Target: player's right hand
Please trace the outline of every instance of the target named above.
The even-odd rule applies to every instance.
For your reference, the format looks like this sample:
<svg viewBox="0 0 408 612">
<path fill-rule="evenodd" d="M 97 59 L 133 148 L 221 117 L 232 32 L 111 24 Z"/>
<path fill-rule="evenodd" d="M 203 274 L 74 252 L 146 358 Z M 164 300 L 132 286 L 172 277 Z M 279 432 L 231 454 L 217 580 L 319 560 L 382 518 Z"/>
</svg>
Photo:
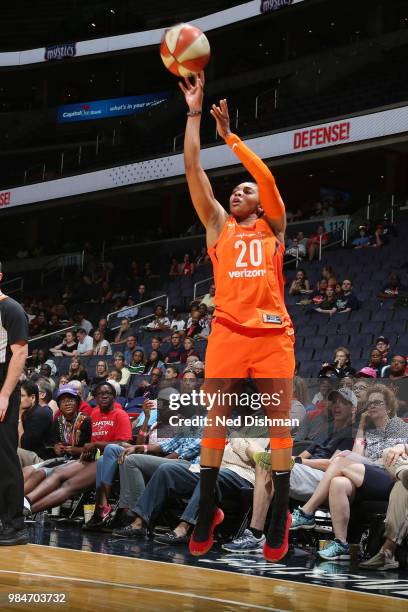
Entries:
<svg viewBox="0 0 408 612">
<path fill-rule="evenodd" d="M 184 78 L 185 84 L 179 81 L 179 86 L 185 97 L 185 99 L 190 111 L 197 111 L 202 109 L 204 90 L 205 78 L 203 70 L 197 76 L 196 74 L 194 81 L 194 85 L 190 78 Z"/>
<path fill-rule="evenodd" d="M 3 422 L 5 418 L 8 407 L 8 405 L 9 401 L 7 397 L 0 395 L 0 422 Z"/>
</svg>

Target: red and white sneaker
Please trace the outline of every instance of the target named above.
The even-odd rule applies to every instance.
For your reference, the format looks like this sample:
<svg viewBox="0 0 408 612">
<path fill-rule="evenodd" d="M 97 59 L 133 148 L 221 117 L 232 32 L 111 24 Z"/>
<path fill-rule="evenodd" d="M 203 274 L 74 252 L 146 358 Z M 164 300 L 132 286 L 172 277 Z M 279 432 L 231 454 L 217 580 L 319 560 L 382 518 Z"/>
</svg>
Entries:
<svg viewBox="0 0 408 612">
<path fill-rule="evenodd" d="M 287 512 L 286 523 L 284 529 L 283 538 L 282 543 L 278 546 L 269 546 L 267 542 L 265 542 L 263 550 L 264 554 L 264 558 L 268 561 L 273 562 L 277 562 L 283 558 L 287 554 L 289 546 L 288 541 L 289 530 L 291 523 L 291 515 L 289 511 Z"/>
</svg>

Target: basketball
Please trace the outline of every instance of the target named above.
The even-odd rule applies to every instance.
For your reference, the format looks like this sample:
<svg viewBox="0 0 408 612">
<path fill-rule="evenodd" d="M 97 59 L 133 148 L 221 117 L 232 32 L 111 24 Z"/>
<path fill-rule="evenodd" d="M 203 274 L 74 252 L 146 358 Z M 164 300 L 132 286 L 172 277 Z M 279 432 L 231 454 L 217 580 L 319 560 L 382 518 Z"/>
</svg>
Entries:
<svg viewBox="0 0 408 612">
<path fill-rule="evenodd" d="M 210 46 L 206 35 L 198 28 L 190 24 L 181 23 L 165 30 L 160 47 L 160 52 L 161 58 L 166 68 L 171 72 L 177 76 L 188 77 L 198 73 L 206 67 L 210 58 Z"/>
</svg>

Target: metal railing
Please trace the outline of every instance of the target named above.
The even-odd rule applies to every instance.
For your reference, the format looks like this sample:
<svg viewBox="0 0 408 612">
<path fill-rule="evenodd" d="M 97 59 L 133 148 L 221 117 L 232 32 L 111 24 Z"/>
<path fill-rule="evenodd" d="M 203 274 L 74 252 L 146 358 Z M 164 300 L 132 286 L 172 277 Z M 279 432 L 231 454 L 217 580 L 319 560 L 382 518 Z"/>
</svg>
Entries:
<svg viewBox="0 0 408 612">
<path fill-rule="evenodd" d="M 141 307 L 156 301 L 165 299 L 165 306 L 166 312 L 168 311 L 169 299 L 167 294 L 163 294 L 137 304 L 111 312 L 107 316 L 108 327 L 111 319 L 116 316 L 120 313 L 124 313 L 127 310 L 133 309 L 137 307 L 140 311 Z M 145 320 L 154 316 L 154 313 L 131 320 L 132 324 L 139 323 L 140 321 Z M 108 328 L 112 331 L 118 329 L 121 324 Z"/>
<path fill-rule="evenodd" d="M 14 293 L 23 292 L 24 288 L 24 278 L 22 277 L 18 277 L 2 282 L 0 285 L 1 290 L 3 291 L 6 286 L 6 293 L 10 295 Z M 17 283 L 17 286 L 13 288 L 9 288 L 12 283 Z"/>
<path fill-rule="evenodd" d="M 198 286 L 199 286 L 210 281 L 213 281 L 214 277 L 215 276 L 210 276 L 212 277 L 209 277 L 200 281 L 196 282 L 193 287 L 193 299 L 195 300 L 197 296 L 197 290 Z"/>
</svg>

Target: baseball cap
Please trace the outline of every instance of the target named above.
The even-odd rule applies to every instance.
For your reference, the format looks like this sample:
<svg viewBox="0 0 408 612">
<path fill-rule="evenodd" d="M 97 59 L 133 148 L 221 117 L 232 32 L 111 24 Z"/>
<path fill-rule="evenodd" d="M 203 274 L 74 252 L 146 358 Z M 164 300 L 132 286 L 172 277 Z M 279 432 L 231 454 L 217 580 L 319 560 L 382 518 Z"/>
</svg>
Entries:
<svg viewBox="0 0 408 612">
<path fill-rule="evenodd" d="M 384 336 L 379 336 L 376 340 L 376 344 L 381 341 L 388 345 L 389 343 L 390 345 L 390 342 L 388 338 Z"/>
<path fill-rule="evenodd" d="M 377 374 L 376 370 L 370 367 L 365 367 L 361 369 L 361 370 L 357 372 L 356 376 L 358 377 L 373 378 L 377 378 Z"/>
<path fill-rule="evenodd" d="M 80 401 L 80 397 L 78 393 L 75 389 L 68 385 L 63 385 L 58 391 L 56 395 L 56 401 L 58 402 L 59 399 L 64 395 L 69 395 Z"/>
<path fill-rule="evenodd" d="M 337 390 L 335 390 L 330 392 L 328 396 L 329 401 L 332 401 L 339 395 L 344 399 L 349 402 L 354 406 L 352 407 L 357 407 L 358 401 L 356 396 L 352 390 L 348 388 L 341 388 Z"/>
</svg>

